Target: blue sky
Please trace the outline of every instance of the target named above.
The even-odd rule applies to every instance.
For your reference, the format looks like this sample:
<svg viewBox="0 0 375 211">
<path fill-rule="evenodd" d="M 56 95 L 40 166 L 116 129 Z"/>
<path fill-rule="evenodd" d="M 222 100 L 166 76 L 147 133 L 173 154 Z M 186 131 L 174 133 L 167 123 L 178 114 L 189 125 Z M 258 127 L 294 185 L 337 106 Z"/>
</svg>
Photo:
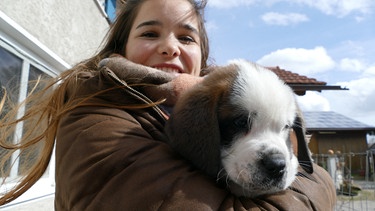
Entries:
<svg viewBox="0 0 375 211">
<path fill-rule="evenodd" d="M 304 96 L 298 99 L 303 110 L 316 111 L 326 111 L 330 110 L 375 127 L 375 0 L 208 0 L 205 16 L 210 42 L 211 57 L 215 64 L 223 65 L 232 59 L 242 58 L 268 66 L 276 66 L 326 82 L 330 85 L 338 85 L 349 88 L 349 91 L 337 91 L 309 92 Z"/>
</svg>

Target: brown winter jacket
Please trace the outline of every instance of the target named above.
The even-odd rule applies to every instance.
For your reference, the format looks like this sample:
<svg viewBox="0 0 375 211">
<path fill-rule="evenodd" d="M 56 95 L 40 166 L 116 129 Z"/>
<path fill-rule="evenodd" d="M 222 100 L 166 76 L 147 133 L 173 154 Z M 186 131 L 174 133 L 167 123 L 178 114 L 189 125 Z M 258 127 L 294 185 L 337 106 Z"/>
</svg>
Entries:
<svg viewBox="0 0 375 211">
<path fill-rule="evenodd" d="M 174 152 L 164 143 L 166 138 L 162 130 L 167 119 L 159 107 L 124 109 L 117 106 L 124 105 L 140 105 L 139 93 L 129 90 L 125 86 L 121 88 L 105 92 L 92 98 L 86 106 L 76 108 L 71 111 L 61 120 L 57 135 L 56 156 L 56 184 L 55 207 L 56 211 L 65 210 L 112 210 L 253 210 L 332 210 L 335 202 L 335 191 L 330 177 L 321 167 L 314 166 L 314 174 L 309 174 L 300 169 L 300 173 L 305 176 L 299 176 L 290 188 L 280 193 L 255 199 L 235 197 L 226 190 L 219 187 L 209 178 L 201 174 Z M 68 97 L 78 99 L 95 93 L 100 90 L 107 90 L 120 84 L 106 67 L 96 73 L 84 76 L 79 79 L 80 88 L 76 94 L 68 93 Z M 120 77 L 125 77 L 120 73 L 115 73 Z"/>
</svg>

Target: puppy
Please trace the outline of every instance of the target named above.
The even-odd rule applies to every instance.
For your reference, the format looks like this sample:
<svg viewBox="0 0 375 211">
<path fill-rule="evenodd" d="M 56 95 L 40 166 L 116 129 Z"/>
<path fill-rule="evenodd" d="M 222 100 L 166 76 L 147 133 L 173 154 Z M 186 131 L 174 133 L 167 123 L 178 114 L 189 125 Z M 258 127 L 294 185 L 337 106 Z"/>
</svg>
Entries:
<svg viewBox="0 0 375 211">
<path fill-rule="evenodd" d="M 227 66 L 216 67 L 201 83 L 182 95 L 175 106 L 165 129 L 170 146 L 199 169 L 209 176 L 216 179 L 218 183 L 224 185 L 234 194 L 238 196 L 255 197 L 261 195 L 277 192 L 285 189 L 295 180 L 299 160 L 306 172 L 313 172 L 309 151 L 304 138 L 304 130 L 302 126 L 302 119 L 292 89 L 277 77 L 272 71 L 247 61 L 238 60 Z M 296 133 L 298 144 L 298 158 L 294 155 L 290 138 L 290 132 L 293 128 Z"/>
</svg>

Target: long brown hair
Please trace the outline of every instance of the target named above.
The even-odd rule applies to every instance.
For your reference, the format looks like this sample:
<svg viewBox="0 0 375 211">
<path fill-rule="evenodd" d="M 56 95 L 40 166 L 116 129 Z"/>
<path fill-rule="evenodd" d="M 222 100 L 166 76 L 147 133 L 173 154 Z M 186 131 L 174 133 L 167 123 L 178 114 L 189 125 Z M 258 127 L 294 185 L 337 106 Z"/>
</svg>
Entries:
<svg viewBox="0 0 375 211">
<path fill-rule="evenodd" d="M 9 163 L 9 159 L 13 154 L 22 151 L 21 156 L 26 156 L 20 164 L 22 175 L 19 179 L 16 186 L 1 195 L 0 201 L 0 205 L 8 203 L 20 196 L 41 178 L 47 168 L 51 158 L 55 141 L 56 134 L 60 118 L 69 111 L 79 106 L 83 106 L 86 99 L 81 99 L 79 102 L 70 100 L 66 98 L 67 90 L 74 90 L 79 85 L 77 81 L 77 75 L 83 72 L 93 72 L 97 71 L 99 61 L 114 53 L 125 55 L 126 45 L 131 27 L 142 4 L 145 0 L 126 0 L 122 2 L 121 10 L 108 32 L 102 48 L 96 55 L 84 61 L 79 63 L 72 68 L 62 73 L 58 77 L 48 81 L 41 80 L 36 84 L 35 89 L 40 91 L 32 93 L 25 101 L 15 106 L 9 106 L 9 101 L 5 91 L 0 102 L 0 114 L 5 106 L 13 108 L 0 119 L 0 151 L 0 158 L 1 170 L 3 171 L 6 164 L 8 168 L 15 163 Z M 207 67 L 207 63 L 209 51 L 207 34 L 204 25 L 203 11 L 206 5 L 206 1 L 187 0 L 192 4 L 198 18 L 201 43 L 200 43 L 202 55 L 202 68 Z M 15 145 L 11 140 L 19 122 L 23 124 L 24 132 Z M 27 108 L 25 113 L 22 117 L 17 118 L 18 110 L 25 106 Z M 6 183 L 8 178 L 4 176 L 1 186 Z M 38 153 L 33 153 L 32 148 L 37 149 Z M 2 175 L 7 175 L 9 172 L 2 172 Z M 32 165 L 28 160 L 33 160 Z"/>
</svg>

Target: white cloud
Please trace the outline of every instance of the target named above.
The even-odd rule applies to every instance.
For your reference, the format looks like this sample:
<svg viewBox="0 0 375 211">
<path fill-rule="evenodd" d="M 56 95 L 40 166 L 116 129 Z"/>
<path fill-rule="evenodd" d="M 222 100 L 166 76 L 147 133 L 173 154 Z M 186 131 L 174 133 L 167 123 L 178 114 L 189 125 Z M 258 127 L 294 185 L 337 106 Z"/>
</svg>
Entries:
<svg viewBox="0 0 375 211">
<path fill-rule="evenodd" d="M 347 57 L 351 57 L 355 58 L 360 57 L 365 57 L 367 53 L 368 54 L 371 53 L 371 49 L 367 49 L 370 48 L 375 47 L 375 45 L 371 42 L 375 42 L 375 38 L 371 40 L 363 40 L 359 41 L 347 40 L 343 41 L 338 45 L 336 49 L 330 49 L 332 53 L 342 57 L 342 58 Z"/>
<path fill-rule="evenodd" d="M 363 72 L 363 77 L 374 77 L 375 75 L 375 65 L 374 65 L 372 66 L 371 66 L 365 69 L 364 74 Z"/>
<path fill-rule="evenodd" d="M 285 3 L 301 5 L 305 5 L 316 9 L 327 15 L 332 15 L 340 17 L 346 16 L 350 14 L 358 14 L 365 15 L 371 13 L 375 7 L 375 1 L 371 0 L 209 0 L 207 4 L 213 7 L 224 8 L 231 8 L 236 7 L 247 6 L 255 4 L 268 6 L 273 5 L 277 3 Z M 363 17 L 357 15 L 355 19 L 362 20 Z"/>
<path fill-rule="evenodd" d="M 371 8 L 373 8 L 375 4 L 373 0 L 329 0 L 331 1 L 323 0 L 289 0 L 292 2 L 300 3 L 305 4 L 314 8 L 316 8 L 322 12 L 329 15 L 334 15 L 340 17 L 342 17 L 348 15 L 352 13 L 367 14 L 371 12 Z"/>
<path fill-rule="evenodd" d="M 375 126 L 375 76 L 369 78 L 364 78 L 347 82 L 343 82 L 337 83 L 344 87 L 348 87 L 350 90 L 334 91 L 322 91 L 322 93 L 308 91 L 305 96 L 299 96 L 297 99 L 300 106 L 302 110 L 307 111 L 327 111 L 331 110 L 335 112 L 339 113 L 363 123 L 367 124 L 371 126 Z"/>
<path fill-rule="evenodd" d="M 211 21 L 207 21 L 205 24 L 206 29 L 208 32 L 212 32 L 218 30 L 219 28 L 216 22 L 212 20 Z"/>
<path fill-rule="evenodd" d="M 209 0 L 208 3 L 209 6 L 220 8 L 230 8 L 242 6 L 246 6 L 251 5 L 259 1 L 260 0 Z"/>
<path fill-rule="evenodd" d="M 305 75 L 323 72 L 333 69 L 335 67 L 335 63 L 331 57 L 327 53 L 324 47 L 315 47 L 314 49 L 292 48 L 288 48 L 275 51 L 269 54 L 264 56 L 256 62 L 265 66 L 279 66 L 284 69 L 285 69 Z"/>
<path fill-rule="evenodd" d="M 340 84 L 349 88 L 349 90 L 344 93 L 348 95 L 348 97 L 354 97 L 351 99 L 357 99 L 355 100 L 356 104 L 356 107 L 366 110 L 375 110 L 375 77 L 365 77 L 367 78 L 363 78 L 346 82 L 340 82 Z M 371 96 L 371 98 L 368 97 Z"/>
<path fill-rule="evenodd" d="M 298 103 L 300 107 L 303 111 L 329 111 L 330 109 L 330 104 L 328 100 L 316 92 L 312 92 L 308 91 L 304 96 L 298 96 L 297 99 Z"/>
<path fill-rule="evenodd" d="M 264 22 L 271 25 L 283 25 L 281 26 L 294 25 L 303 22 L 309 21 L 309 18 L 303 14 L 295 13 L 289 13 L 283 14 L 274 12 L 270 12 L 265 14 L 261 17 Z"/>
<path fill-rule="evenodd" d="M 356 41 L 350 40 L 342 41 L 333 48 L 329 49 L 329 54 L 336 58 L 339 70 L 346 71 L 354 73 L 358 73 L 358 72 L 362 73 L 361 77 L 365 77 L 368 75 L 374 75 L 375 73 L 375 43 L 375 39 L 367 39 L 363 40 L 354 40 Z"/>
<path fill-rule="evenodd" d="M 355 19 L 358 23 L 360 23 L 364 21 L 366 19 L 362 16 L 356 16 Z"/>
<path fill-rule="evenodd" d="M 370 125 L 375 126 L 375 76 L 363 78 L 346 82 L 340 82 L 337 84 L 350 89 L 345 91 L 323 91 L 320 95 L 325 98 L 329 101 L 331 110 L 342 114 L 349 117 Z"/>
<path fill-rule="evenodd" d="M 360 60 L 356 59 L 345 58 L 341 60 L 339 66 L 341 70 L 352 72 L 359 72 L 365 69 L 365 64 L 363 64 Z"/>
</svg>

